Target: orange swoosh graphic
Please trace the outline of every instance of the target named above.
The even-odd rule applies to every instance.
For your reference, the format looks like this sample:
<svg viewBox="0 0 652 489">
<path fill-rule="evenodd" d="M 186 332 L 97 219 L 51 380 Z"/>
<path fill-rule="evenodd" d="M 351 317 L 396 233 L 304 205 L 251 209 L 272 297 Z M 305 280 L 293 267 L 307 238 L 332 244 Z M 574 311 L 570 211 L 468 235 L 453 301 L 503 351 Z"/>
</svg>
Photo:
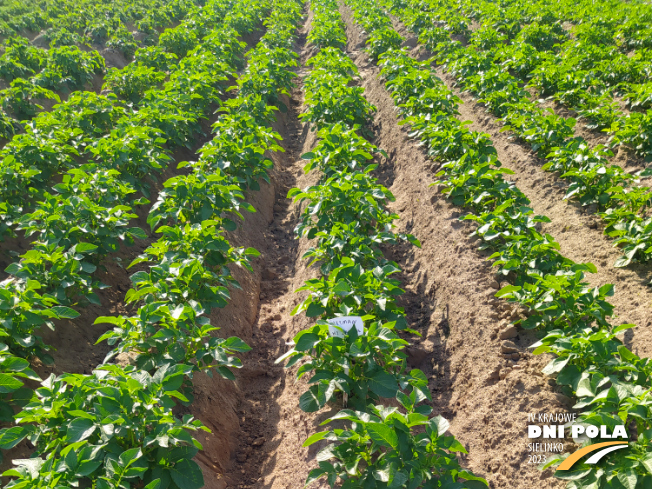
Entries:
<svg viewBox="0 0 652 489">
<path fill-rule="evenodd" d="M 617 441 L 612 442 L 604 442 L 591 445 L 585 447 L 575 452 L 563 461 L 557 469 L 558 470 L 569 470 L 579 459 L 583 457 L 587 454 L 605 447 L 615 445 L 627 445 L 629 442 Z"/>
</svg>

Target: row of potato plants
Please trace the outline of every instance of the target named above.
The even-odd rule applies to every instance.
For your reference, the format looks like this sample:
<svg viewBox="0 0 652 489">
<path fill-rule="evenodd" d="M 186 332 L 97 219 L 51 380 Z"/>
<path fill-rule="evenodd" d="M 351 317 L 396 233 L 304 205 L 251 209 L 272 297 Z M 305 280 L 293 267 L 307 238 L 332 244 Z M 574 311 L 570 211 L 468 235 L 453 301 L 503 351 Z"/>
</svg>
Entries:
<svg viewBox="0 0 652 489">
<path fill-rule="evenodd" d="M 576 111 L 588 124 L 588 129 L 600 129 L 614 136 L 611 141 L 612 146 L 625 144 L 633 148 L 635 153 L 649 161 L 652 157 L 652 143 L 650 139 L 652 124 L 652 112 L 643 110 L 652 108 L 652 89 L 651 74 L 652 49 L 647 45 L 631 53 L 626 33 L 633 35 L 631 23 L 625 23 L 624 30 L 614 36 L 614 19 L 600 16 L 592 17 L 572 27 L 569 34 L 563 27 L 567 7 L 562 4 L 535 5 L 512 2 L 508 5 L 489 4 L 483 0 L 467 0 L 455 3 L 468 24 L 473 20 L 482 23 L 473 36 L 487 48 L 495 52 L 493 62 L 511 70 L 517 78 L 540 92 L 541 96 L 552 97 Z M 614 96 L 623 97 L 632 113 L 625 113 Z M 632 21 L 639 27 L 651 14 L 641 12 L 641 18 Z"/>
<path fill-rule="evenodd" d="M 417 488 L 444 487 L 469 488 L 486 487 L 485 481 L 460 467 L 455 452 L 467 452 L 453 436 L 444 436 L 449 424 L 442 416 L 430 417 L 432 409 L 421 401 L 431 399 L 426 375 L 418 369 L 408 370 L 404 348 L 410 344 L 399 335 L 399 331 L 413 333 L 396 298 L 404 292 L 393 275 L 401 271 L 398 264 L 383 257 L 384 246 L 405 242 L 420 246 L 414 236 L 394 232 L 394 221 L 399 217 L 385 207 L 395 197 L 371 175 L 377 166 L 370 161 L 385 153 L 363 137 L 371 133 L 365 129 L 376 109 L 363 97 L 363 88 L 356 86 L 358 69 L 343 51 L 346 45 L 346 36 L 336 0 L 313 0 L 312 29 L 307 39 L 320 50 L 306 63 L 312 67 L 304 82 L 306 111 L 299 116 L 317 131 L 318 140 L 313 150 L 302 157 L 308 161 L 304 171 L 320 171 L 319 182 L 304 189 L 293 189 L 287 194 L 303 207 L 296 230 L 297 236 L 313 240 L 314 244 L 304 255 L 312 265 L 318 265 L 319 275 L 297 290 L 309 292 L 291 313 L 318 319 L 315 324 L 294 336 L 292 348 L 276 361 L 288 360 L 286 367 L 298 364 L 297 377 L 309 376 L 309 389 L 299 398 L 300 408 L 306 412 L 317 412 L 329 403 L 346 407 L 322 424 L 338 422 L 338 427 L 316 433 L 305 440 L 304 447 L 324 440 L 330 442 L 317 453 L 319 467 L 310 471 L 306 485 L 325 476 L 330 487 L 355 488 Z M 350 315 L 362 317 L 363 331 L 353 328 L 339 335 L 330 335 L 327 319 Z M 401 407 L 388 407 L 389 399 L 395 399 Z"/>
<path fill-rule="evenodd" d="M 518 33 L 524 23 L 552 24 L 559 22 L 569 22 L 562 28 L 572 32 L 577 39 L 586 40 L 597 34 L 602 44 L 617 46 L 623 53 L 652 47 L 652 29 L 650 25 L 652 14 L 644 1 L 621 3 L 605 1 L 580 0 L 576 2 L 562 1 L 553 3 L 537 0 L 528 3 L 511 0 L 500 0 L 491 4 L 479 0 L 465 1 L 464 7 L 460 2 L 459 7 L 473 14 L 474 20 L 487 20 L 487 24 L 498 27 L 506 33 Z"/>
<path fill-rule="evenodd" d="M 61 102 L 61 95 L 68 96 L 72 93 L 88 89 L 97 75 L 105 75 L 103 90 L 113 92 L 126 101 L 136 103 L 145 90 L 162 84 L 168 78 L 170 69 L 191 49 L 197 46 L 200 39 L 195 25 L 197 21 L 206 21 L 205 11 L 189 0 L 182 0 L 174 21 L 184 21 L 175 28 L 164 31 L 153 45 L 146 48 L 134 48 L 130 55 L 135 60 L 124 69 L 112 68 L 107 71 L 104 59 L 96 50 L 85 51 L 73 44 L 60 45 L 47 50 L 32 46 L 25 37 L 10 38 L 5 41 L 5 52 L 0 58 L 0 76 L 9 83 L 9 87 L 0 91 L 0 102 L 2 106 L 0 113 L 0 139 L 10 139 L 16 134 L 29 129 L 24 124 L 45 109 L 42 104 L 48 100 L 52 103 Z M 151 63 L 152 58 L 159 58 L 158 62 Z"/>
<path fill-rule="evenodd" d="M 508 6 L 487 3 L 481 0 L 454 2 L 458 12 L 445 12 L 446 20 L 454 19 L 456 28 L 467 36 L 471 33 L 467 27 L 473 19 L 482 24 L 475 34 L 476 38 L 495 53 L 494 63 L 511 70 L 520 81 L 529 82 L 529 86 L 540 91 L 541 95 L 552 97 L 573 109 L 588 122 L 589 129 L 601 129 L 613 135 L 612 146 L 626 144 L 648 161 L 652 158 L 652 146 L 650 140 L 651 112 L 643 113 L 641 109 L 650 109 L 652 86 L 650 82 L 652 50 L 647 46 L 630 53 L 626 43 L 619 45 L 606 25 L 613 26 L 614 19 L 590 18 L 573 27 L 570 34 L 562 26 L 566 18 L 563 4 L 548 5 L 512 3 Z M 634 113 L 625 113 L 613 96 L 622 96 Z M 639 26 L 649 16 L 649 12 L 633 22 Z M 624 31 L 634 34 L 629 28 Z"/>
<path fill-rule="evenodd" d="M 239 80 L 241 94 L 221 107 L 224 114 L 215 125 L 216 138 L 202 149 L 202 157 L 192 174 L 168 180 L 150 214 L 150 222 L 163 236 L 133 263 L 149 262 L 150 272 L 137 272 L 131 277 L 135 287 L 127 293 L 126 302 L 139 307 L 135 317 L 99 318 L 97 322 L 116 324 L 116 329 L 100 338 L 118 346 L 92 375 L 51 375 L 33 394 L 23 389 L 22 411 L 15 416 L 18 426 L 2 430 L 0 437 L 2 448 L 11 448 L 27 437 L 37 448 L 35 458 L 13 461 L 18 467 L 3 474 L 16 477 L 6 487 L 60 487 L 91 480 L 97 488 L 127 488 L 132 487 L 193 489 L 203 486 L 201 470 L 191 459 L 201 446 L 189 433 L 206 427 L 190 416 L 176 417 L 178 403 L 189 405 L 192 401 L 192 376 L 194 372 L 216 370 L 225 378 L 234 378 L 229 368 L 242 364 L 232 354 L 250 349 L 238 338 L 220 339 L 210 335 L 215 329 L 206 316 L 212 307 L 224 307 L 228 298 L 227 284 L 237 286 L 226 266 L 231 263 L 249 267 L 247 260 L 256 250 L 234 249 L 223 236 L 224 229 L 232 229 L 236 224 L 221 216 L 226 210 L 237 215 L 239 207 L 253 209 L 242 201 L 248 164 L 261 163 L 261 156 L 276 136 L 261 128 L 265 143 L 250 139 L 253 108 L 268 122 L 272 112 L 260 95 L 288 83 L 285 72 L 279 71 L 281 81 L 260 73 L 267 67 L 283 64 L 281 46 L 290 32 L 296 9 L 279 2 L 267 23 L 267 33 L 249 59 L 263 59 L 262 63 L 253 63 Z M 251 26 L 270 9 L 264 4 L 234 4 L 233 22 Z M 123 367 L 106 363 L 119 352 L 128 352 L 137 365 Z M 212 60 L 215 67 L 221 66 L 234 52 L 225 48 L 226 58 Z M 23 370 L 33 374 L 25 360 L 20 359 Z M 220 167 L 229 168 L 232 162 L 235 171 L 222 173 Z M 244 161 L 238 169 L 234 154 Z M 233 132 L 243 134 L 233 142 Z M 149 276 L 153 287 L 145 286 Z M 234 40 L 225 40 L 225 45 L 232 45 Z"/>
<path fill-rule="evenodd" d="M 93 93 L 79 93 L 50 113 L 39 115 L 28 133 L 19 136 L 2 151 L 5 182 L 2 209 L 5 213 L 5 233 L 13 233 L 14 228 L 36 238 L 32 248 L 5 270 L 15 277 L 3 283 L 8 302 L 16 293 L 24 297 L 25 285 L 28 281 L 39 294 L 22 298 L 26 310 L 40 311 L 53 304 L 69 306 L 79 303 L 99 303 L 96 290 L 106 287 L 93 277 L 93 273 L 109 253 L 117 251 L 121 243 L 132 244 L 136 239 L 148 237 L 143 230 L 131 225 L 135 207 L 147 204 L 152 186 L 171 158 L 171 151 L 180 146 L 190 147 L 195 137 L 201 134 L 201 122 L 217 104 L 228 80 L 242 64 L 241 56 L 244 45 L 237 37 L 253 30 L 262 7 L 260 3 L 241 6 L 231 14 L 232 2 L 224 1 L 209 4 L 194 19 L 195 30 L 186 30 L 187 36 L 197 39 L 161 88 L 155 86 L 143 92 L 141 103 L 136 108 L 123 104 L 114 95 L 100 96 Z M 151 48 L 142 53 L 152 64 L 167 63 L 172 55 L 161 50 L 157 57 Z M 68 170 L 60 182 L 48 190 L 48 185 L 59 169 Z M 26 329 L 30 338 L 36 322 Z M 24 190 L 30 188 L 31 199 L 27 200 Z M 223 21 L 223 25 L 213 29 L 209 27 Z M 30 165 L 29 156 L 39 164 Z"/>
<path fill-rule="evenodd" d="M 591 147 L 582 137 L 574 135 L 575 119 L 558 116 L 552 111 L 540 108 L 537 101 L 531 100 L 528 93 L 504 67 L 494 61 L 497 56 L 497 45 L 489 45 L 483 40 L 481 30 L 471 33 L 467 47 L 450 39 L 451 33 L 458 32 L 452 27 L 464 22 L 452 14 L 448 3 L 397 0 L 391 5 L 394 12 L 418 35 L 421 42 L 435 53 L 435 60 L 445 65 L 446 69 L 455 76 L 462 87 L 477 96 L 490 112 L 502 118 L 505 127 L 531 146 L 538 156 L 547 160 L 543 167 L 546 171 L 556 172 L 569 183 L 565 198 L 575 200 L 584 206 L 594 205 L 605 225 L 603 233 L 614 240 L 614 246 L 620 246 L 624 254 L 615 263 L 615 267 L 624 267 L 633 262 L 646 262 L 652 257 L 652 220 L 647 215 L 647 210 L 652 202 L 652 194 L 649 187 L 639 185 L 639 177 L 650 175 L 647 170 L 635 175 L 624 171 L 620 166 L 609 164 L 608 159 L 613 153 L 601 145 Z M 406 9 L 406 2 L 412 8 Z M 442 22 L 444 15 L 448 20 Z"/>
<path fill-rule="evenodd" d="M 622 114 L 611 95 L 622 95 L 631 109 L 651 109 L 652 85 L 650 81 L 650 61 L 652 54 L 652 31 L 649 26 L 652 15 L 648 9 L 641 9 L 641 5 L 626 7 L 619 12 L 612 12 L 615 5 L 596 13 L 600 5 L 587 5 L 574 12 L 575 25 L 570 29 L 571 36 L 563 27 L 563 22 L 569 19 L 569 3 L 552 4 L 511 2 L 510 4 L 488 4 L 481 0 L 469 0 L 458 4 L 460 12 L 481 23 L 486 30 L 488 39 L 492 37 L 494 42 L 505 41 L 509 43 L 501 54 L 504 64 L 510 67 L 518 58 L 516 74 L 523 80 L 532 79 L 531 85 L 575 108 L 594 126 L 612 130 L 612 126 Z M 517 52 L 526 49 L 527 58 Z"/>
<path fill-rule="evenodd" d="M 23 129 L 23 121 L 31 119 L 44 107 L 39 104 L 49 101 L 61 102 L 57 91 L 81 89 L 93 80 L 94 75 L 103 73 L 106 67 L 104 60 L 97 51 L 86 52 L 75 46 L 62 46 L 47 51 L 31 46 L 25 38 L 12 38 L 5 41 L 5 53 L 0 59 L 0 76 L 9 82 L 9 87 L 0 91 L 0 102 L 2 106 L 0 113 L 0 139 L 8 140 Z"/>
<path fill-rule="evenodd" d="M 111 2 L 100 2 L 96 0 L 49 0 L 9 0 L 0 5 L 0 36 L 7 37 L 27 36 L 31 33 L 40 32 L 49 46 L 74 45 L 101 45 L 119 50 L 125 54 L 133 53 L 139 42 L 128 28 L 133 25 L 143 37 L 140 43 L 144 45 L 154 43 L 160 29 L 167 27 L 180 19 L 187 7 L 193 3 L 186 0 L 118 0 Z M 202 5 L 207 2 L 201 1 Z"/>
<path fill-rule="evenodd" d="M 33 134 L 36 138 L 49 123 L 53 133 L 64 126 L 68 135 L 73 134 L 82 152 L 70 146 L 70 164 L 78 167 L 69 170 L 49 193 L 45 189 L 52 171 L 44 161 L 43 170 L 49 170 L 46 178 L 33 169 L 26 171 L 27 176 L 40 179 L 37 186 L 34 181 L 17 181 L 11 200 L 4 200 L 5 207 L 16 202 L 19 211 L 27 202 L 21 200 L 21 192 L 27 184 L 39 197 L 31 210 L 17 219 L 17 229 L 35 237 L 34 246 L 4 270 L 11 276 L 0 283 L 0 296 L 3 345 L 14 355 L 29 359 L 35 356 L 48 365 L 52 360 L 37 331 L 43 326 L 54 328 L 52 319 L 73 318 L 79 315 L 71 306 L 100 302 L 97 291 L 107 287 L 93 275 L 108 255 L 118 250 L 121 244 L 133 244 L 135 240 L 148 237 L 143 229 L 130 225 L 136 216 L 132 207 L 148 204 L 149 187 L 156 180 L 152 178 L 171 158 L 171 151 L 199 133 L 200 121 L 219 100 L 224 81 L 237 69 L 244 44 L 237 37 L 253 29 L 263 7 L 239 6 L 230 14 L 231 2 L 217 2 L 206 8 L 207 20 L 195 23 L 206 32 L 206 43 L 199 46 L 181 62 L 165 90 L 153 89 L 146 94 L 149 100 L 163 102 L 139 111 L 129 111 L 113 98 L 88 94 L 63 104 L 58 110 L 39 119 L 43 122 Z M 96 157 L 81 164 L 71 157 L 85 152 Z M 4 150 L 6 160 L 18 161 L 11 153 L 15 146 L 11 145 Z M 223 26 L 208 31 L 209 22 L 225 21 Z M 11 419 L 11 410 L 5 404 L 2 420 Z M 190 88 L 196 94 L 191 97 L 180 96 Z M 239 26 L 240 32 L 234 30 L 231 24 Z M 185 136 L 175 140 L 174 133 Z M 14 387 L 19 388 L 19 381 L 13 381 Z M 28 143 L 22 147 L 30 152 Z M 13 399 L 22 399 L 14 394 Z"/>
<path fill-rule="evenodd" d="M 244 199 L 245 190 L 258 190 L 260 178 L 267 181 L 272 162 L 267 156 L 270 151 L 283 151 L 277 142 L 282 138 L 270 128 L 279 98 L 290 91 L 297 54 L 293 50 L 294 33 L 302 11 L 301 4 L 292 0 L 278 0 L 271 3 L 272 11 L 265 21 L 266 31 L 258 44 L 248 55 L 247 68 L 237 81 L 237 95 L 221 106 L 219 119 L 213 126 L 214 138 L 199 150 L 200 158 L 196 161 L 182 163 L 178 166 L 190 169 L 189 173 L 169 179 L 150 212 L 148 221 L 160 236 L 131 266 L 147 264 L 148 268 L 132 274 L 133 288 L 126 294 L 125 302 L 139 307 L 133 316 L 106 317 L 96 320 L 116 326 L 99 339 L 115 346 L 105 361 L 120 353 L 129 353 L 140 371 L 155 375 L 172 370 L 184 372 L 174 386 L 176 398 L 181 405 L 187 406 L 192 403 L 192 377 L 195 372 L 204 372 L 211 377 L 214 372 L 229 380 L 236 379 L 230 369 L 241 366 L 241 361 L 233 355 L 251 350 L 243 341 L 235 337 L 224 339 L 210 334 L 219 329 L 211 325 L 209 315 L 212 309 L 224 307 L 229 299 L 228 287 L 239 287 L 227 266 L 236 265 L 252 270 L 248 259 L 259 254 L 255 249 L 232 248 L 224 234 L 236 228 L 235 217 L 242 218 L 240 210 L 255 211 Z M 201 446 L 194 440 L 190 451 L 175 453 L 179 463 L 185 463 Z M 252 11 L 254 19 L 259 17 L 267 8 L 263 5 Z M 162 476 L 161 487 L 172 487 Z M 172 471 L 171 480 L 184 489 L 175 479 Z M 201 473 L 195 467 L 197 478 Z"/>
<path fill-rule="evenodd" d="M 135 61 L 123 70 L 112 70 L 108 76 L 105 88 L 110 89 L 106 95 L 97 95 L 92 92 L 75 92 L 66 102 L 54 106 L 52 111 L 41 114 L 25 126 L 25 133 L 15 136 L 0 153 L 0 237 L 9 232 L 26 201 L 26 188 L 37 197 L 45 190 L 53 175 L 65 170 L 78 167 L 89 160 L 102 158 L 112 161 L 114 169 L 125 165 L 127 160 L 135 160 L 134 168 L 152 166 L 140 163 L 147 155 L 120 155 L 121 145 L 116 142 L 140 140 L 140 144 L 125 145 L 125 151 L 135 152 L 138 146 L 151 147 L 154 152 L 161 153 L 165 137 L 170 144 L 189 146 L 192 142 L 191 135 L 199 130 L 197 122 L 203 115 L 200 104 L 192 102 L 191 93 L 203 94 L 201 72 L 209 54 L 208 46 L 199 46 L 199 41 L 213 31 L 209 23 L 222 21 L 230 2 L 213 3 L 195 12 L 181 25 L 166 32 L 160 45 L 137 50 Z M 221 47 L 220 38 L 234 39 L 217 32 L 205 41 L 216 45 L 214 49 Z M 134 184 L 143 185 L 138 182 L 152 170 L 146 170 L 142 175 L 134 175 Z M 223 54 L 238 48 L 230 45 L 217 51 Z M 190 60 L 183 60 L 189 53 L 193 55 Z M 153 154 L 152 159 L 165 159 Z M 228 68 L 222 76 L 229 76 Z M 235 27 L 242 30 L 245 24 Z M 196 95 L 197 101 L 204 100 Z"/>
<path fill-rule="evenodd" d="M 601 30 L 599 37 L 603 43 L 616 46 L 623 52 L 652 47 L 652 29 L 650 25 L 652 14 L 644 1 L 621 3 L 605 1 L 580 0 L 576 2 L 564 1 L 552 3 L 539 0 L 528 3 L 510 0 L 499 0 L 492 5 L 486 4 L 482 5 L 480 14 L 494 25 L 517 33 L 522 23 L 539 23 L 568 22 L 570 27 L 563 26 L 568 30 L 572 30 L 576 38 L 586 40 Z"/>
<path fill-rule="evenodd" d="M 493 62 L 511 70 L 518 79 L 529 82 L 529 86 L 540 91 L 541 95 L 552 97 L 576 111 L 588 124 L 589 129 L 600 129 L 612 135 L 611 146 L 626 144 L 647 161 L 652 157 L 651 129 L 652 125 L 652 112 L 642 110 L 651 108 L 652 96 L 651 70 L 652 50 L 647 47 L 633 53 L 621 52 L 602 22 L 595 24 L 585 22 L 573 28 L 571 37 L 562 27 L 563 16 L 554 14 L 553 6 L 540 10 L 538 15 L 532 16 L 527 8 L 522 14 L 521 22 L 532 22 L 523 26 L 518 23 L 505 25 L 495 22 L 496 6 L 487 7 L 482 1 L 459 4 L 464 15 L 484 23 L 474 36 L 487 48 L 495 52 Z M 615 95 L 623 97 L 633 113 L 625 113 L 614 98 Z M 512 11 L 510 22 L 516 17 Z"/>
<path fill-rule="evenodd" d="M 520 16 L 521 12 L 528 12 L 531 19 L 538 19 L 542 14 L 559 21 L 567 20 L 575 27 L 583 26 L 576 29 L 574 33 L 578 39 L 587 38 L 595 34 L 600 27 L 603 33 L 600 37 L 604 39 L 605 43 L 618 46 L 621 51 L 626 52 L 633 50 L 652 47 L 652 29 L 650 25 L 652 14 L 644 2 L 640 1 L 625 3 L 615 3 L 607 1 L 599 1 L 581 0 L 577 2 L 565 1 L 553 4 L 540 1 L 529 4 L 514 2 L 513 7 L 509 13 L 503 13 L 500 8 L 496 8 L 497 15 L 506 23 L 513 23 L 514 16 Z"/>
<path fill-rule="evenodd" d="M 590 263 L 576 263 L 562 255 L 554 238 L 537 230 L 539 223 L 550 222 L 547 217 L 534 214 L 525 195 L 504 176 L 513 172 L 502 167 L 488 135 L 469 130 L 457 117 L 460 101 L 430 69 L 427 62 L 419 62 L 409 56 L 407 50 L 389 46 L 378 59 L 382 77 L 413 137 L 421 140 L 427 148 L 429 156 L 441 164 L 435 184 L 457 205 L 470 211 L 459 219 L 473 221 L 478 225 L 472 235 L 480 239 L 480 249 L 494 251 L 490 257 L 499 277 L 510 282 L 495 294 L 524 309 L 527 317 L 513 322 L 523 328 L 540 330 L 543 338 L 532 346 L 535 354 L 551 353 L 555 356 L 543 370 L 545 374 L 554 376 L 563 393 L 577 397 L 578 423 L 585 425 L 627 426 L 630 431 L 630 449 L 613 454 L 595 465 L 576 465 L 573 470 L 555 473 L 557 477 L 568 480 L 568 488 L 627 488 L 646 487 L 652 483 L 652 417 L 649 386 L 652 373 L 652 362 L 631 352 L 617 336 L 635 325 L 625 324 L 614 327 L 609 321 L 614 309 L 607 299 L 615 292 L 612 284 L 591 288 L 585 280 L 585 273 L 595 273 L 596 267 Z M 391 20 L 382 8 L 367 0 L 349 0 L 356 20 L 368 35 L 370 48 L 380 32 L 393 30 Z M 568 454 L 549 460 L 544 468 L 560 463 Z"/>
</svg>

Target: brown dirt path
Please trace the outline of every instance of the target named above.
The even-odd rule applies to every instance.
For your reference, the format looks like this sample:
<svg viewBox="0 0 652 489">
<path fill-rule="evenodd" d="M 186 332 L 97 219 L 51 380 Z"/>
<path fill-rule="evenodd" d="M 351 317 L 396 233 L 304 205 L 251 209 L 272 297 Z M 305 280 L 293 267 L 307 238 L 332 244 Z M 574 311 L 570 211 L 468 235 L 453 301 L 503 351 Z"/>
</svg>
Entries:
<svg viewBox="0 0 652 489">
<path fill-rule="evenodd" d="M 304 187 L 315 183 L 316 175 L 304 175 L 301 155 L 315 144 L 315 133 L 296 118 L 302 109 L 303 92 L 299 87 L 293 91 L 288 107 L 288 133 L 284 140 L 286 155 L 285 168 L 281 168 L 284 185 L 279 188 L 274 209 L 274 222 L 265 236 L 269 243 L 263 257 L 266 264 L 261 285 L 260 304 L 251 344 L 254 349 L 249 354 L 237 381 L 244 397 L 238 412 L 241 430 L 232 466 L 225 473 L 224 488 L 291 488 L 302 487 L 313 460 L 314 450 L 300 447 L 304 440 L 313 433 L 318 424 L 317 415 L 304 413 L 298 408 L 298 398 L 305 389 L 303 383 L 295 383 L 295 369 L 287 371 L 280 365 L 275 365 L 273 361 L 287 350 L 286 344 L 299 331 L 309 325 L 308 319 L 302 316 L 290 317 L 290 312 L 300 300 L 299 294 L 293 292 L 307 280 L 316 275 L 315 270 L 307 270 L 301 256 L 309 246 L 307 240 L 295 240 L 293 230 L 300 212 L 300 206 L 285 198 L 291 187 Z M 311 53 L 311 47 L 306 45 L 306 37 L 310 27 L 311 17 L 309 13 L 299 33 L 297 48 L 302 66 Z M 298 73 L 300 78 L 305 74 L 302 67 Z"/>
</svg>

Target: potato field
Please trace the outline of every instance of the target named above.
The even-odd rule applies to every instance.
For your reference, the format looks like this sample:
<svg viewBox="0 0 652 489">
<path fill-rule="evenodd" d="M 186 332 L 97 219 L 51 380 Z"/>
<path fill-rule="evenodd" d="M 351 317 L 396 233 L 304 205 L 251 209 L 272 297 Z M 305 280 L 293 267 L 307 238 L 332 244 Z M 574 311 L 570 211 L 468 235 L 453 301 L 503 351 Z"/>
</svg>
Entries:
<svg viewBox="0 0 652 489">
<path fill-rule="evenodd" d="M 652 489 L 652 121 L 652 5 L 646 0 L 137 0 L 0 0 L 0 487 L 4 489 L 496 489 Z"/>
</svg>

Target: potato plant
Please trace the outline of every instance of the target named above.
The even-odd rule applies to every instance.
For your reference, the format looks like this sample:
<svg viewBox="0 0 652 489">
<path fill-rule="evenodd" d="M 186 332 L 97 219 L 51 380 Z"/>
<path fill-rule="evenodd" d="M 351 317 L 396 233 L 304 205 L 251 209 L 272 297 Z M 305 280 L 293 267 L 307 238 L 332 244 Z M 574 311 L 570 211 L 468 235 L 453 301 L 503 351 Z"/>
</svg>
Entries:
<svg viewBox="0 0 652 489">
<path fill-rule="evenodd" d="M 3 55 L 0 58 L 0 76 L 10 83 L 15 79 L 23 79 L 31 75 L 38 73 L 44 66 L 46 62 L 46 52 L 30 45 L 26 38 L 16 37 L 7 39 L 4 43 L 5 50 Z"/>
<path fill-rule="evenodd" d="M 365 412 L 370 403 L 378 402 L 379 398 L 395 398 L 402 390 L 418 391 L 420 399 L 431 398 L 427 385 L 427 380 L 422 372 L 416 369 L 407 373 L 406 354 L 402 351 L 409 343 L 399 337 L 390 324 L 385 328 L 380 321 L 371 322 L 362 335 L 358 335 L 357 330 L 353 329 L 344 337 L 330 336 L 328 323 L 320 320 L 315 327 L 303 330 L 294 337 L 295 346 L 277 361 L 288 359 L 287 368 L 304 359 L 297 373 L 298 379 L 309 373 L 313 376 L 309 378 L 310 388 L 300 397 L 300 407 L 303 411 L 310 412 L 318 411 L 331 401 L 335 401 L 337 392 L 346 393 L 349 405 Z M 371 321 L 371 316 L 367 316 L 367 321 Z"/>
<path fill-rule="evenodd" d="M 332 441 L 318 453 L 319 468 L 311 471 L 308 478 L 308 483 L 325 476 L 330 487 L 335 487 L 337 480 L 343 481 L 341 487 L 388 488 L 404 488 L 408 489 L 446 487 L 483 488 L 487 486 L 484 480 L 461 468 L 457 459 L 451 453 L 467 453 L 463 445 L 452 436 L 444 436 L 450 425 L 442 416 L 427 418 L 432 409 L 427 406 L 414 406 L 420 398 L 414 392 L 409 396 L 402 394 L 398 398 L 406 413 L 401 413 L 397 407 L 370 406 L 364 411 L 343 410 L 326 420 L 323 424 L 341 421 L 350 421 L 350 428 L 325 431 L 314 434 L 305 441 L 304 446 L 309 446 L 321 440 Z"/>
<path fill-rule="evenodd" d="M 198 488 L 204 484 L 200 467 L 191 459 L 202 445 L 190 435 L 198 429 L 210 431 L 199 421 L 186 414 L 179 420 L 171 411 L 177 399 L 185 397 L 177 390 L 192 367 L 186 364 L 160 368 L 152 375 L 132 367 L 122 368 L 114 364 L 97 368 L 92 375 L 67 374 L 57 377 L 51 375 L 36 391 L 36 396 L 15 417 L 23 431 L 10 442 L 27 438 L 37 447 L 36 457 L 19 462 L 17 468 L 5 471 L 4 475 L 19 477 L 5 487 L 55 487 L 62 484 L 75 485 L 92 481 L 97 488 L 128 489 L 142 481 L 146 483 L 159 482 L 160 486 L 173 489 Z"/>
<path fill-rule="evenodd" d="M 157 87 L 165 80 L 166 74 L 153 68 L 135 62 L 120 70 L 115 68 L 109 69 L 105 78 L 105 87 L 113 92 L 121 98 L 136 104 L 141 100 L 145 92 L 149 89 Z"/>
<path fill-rule="evenodd" d="M 35 116 L 43 107 L 36 102 L 47 99 L 60 101 L 59 96 L 53 92 L 21 78 L 12 81 L 9 88 L 0 91 L 0 98 L 3 108 L 7 112 L 12 113 L 17 119 L 29 119 Z"/>
</svg>

